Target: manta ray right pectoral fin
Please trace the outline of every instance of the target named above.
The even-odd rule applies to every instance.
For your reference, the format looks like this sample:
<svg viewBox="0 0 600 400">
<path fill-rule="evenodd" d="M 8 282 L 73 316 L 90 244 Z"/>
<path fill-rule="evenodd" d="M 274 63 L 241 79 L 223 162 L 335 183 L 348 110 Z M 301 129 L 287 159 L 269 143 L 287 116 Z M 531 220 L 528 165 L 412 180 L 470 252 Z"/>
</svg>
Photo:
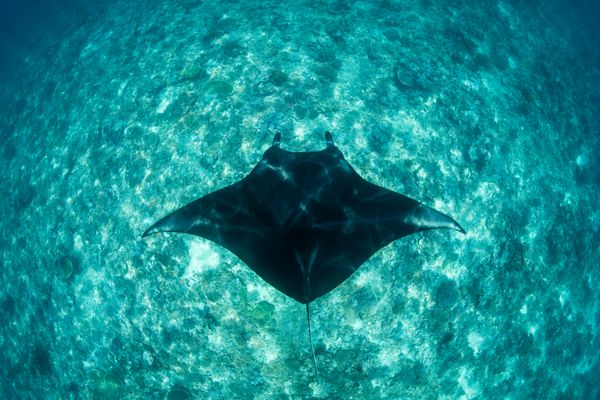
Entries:
<svg viewBox="0 0 600 400">
<path fill-rule="evenodd" d="M 415 231 L 420 231 L 436 229 L 452 229 L 462 233 L 466 233 L 463 227 L 456 221 L 450 217 L 430 207 L 420 204 L 405 215 L 405 223 L 414 227 Z"/>
<path fill-rule="evenodd" d="M 375 242 L 382 246 L 387 244 L 391 241 L 419 232 L 437 229 L 450 229 L 465 233 L 463 227 L 452 218 L 407 196 L 373 185 L 367 184 L 364 190 L 372 194 L 370 200 L 361 204 L 358 214 L 363 222 L 365 220 L 364 228 L 380 240 Z"/>
</svg>

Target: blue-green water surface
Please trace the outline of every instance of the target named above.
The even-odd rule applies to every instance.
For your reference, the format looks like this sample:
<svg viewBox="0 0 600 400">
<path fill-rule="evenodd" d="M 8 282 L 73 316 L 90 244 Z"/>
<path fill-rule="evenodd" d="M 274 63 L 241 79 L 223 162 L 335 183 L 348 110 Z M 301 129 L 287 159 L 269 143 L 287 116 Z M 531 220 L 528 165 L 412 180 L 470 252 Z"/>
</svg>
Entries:
<svg viewBox="0 0 600 400">
<path fill-rule="evenodd" d="M 600 54 L 591 4 L 556 1 L 228 1 L 172 0 L 83 3 L 71 1 L 34 3 L 19 9 L 9 0 L 2 10 L 0 112 L 0 398 L 12 399 L 594 399 L 600 397 Z M 382 249 L 341 286 L 311 304 L 313 338 L 320 378 L 314 376 L 304 307 L 266 284 L 235 256 L 211 242 L 187 235 L 159 235 L 142 240 L 141 233 L 158 218 L 197 197 L 237 181 L 248 173 L 280 130 L 283 148 L 294 151 L 321 150 L 324 130 L 330 130 L 348 160 L 364 178 L 417 199 L 454 217 L 468 230 L 466 235 L 440 231 L 409 236 Z"/>
</svg>

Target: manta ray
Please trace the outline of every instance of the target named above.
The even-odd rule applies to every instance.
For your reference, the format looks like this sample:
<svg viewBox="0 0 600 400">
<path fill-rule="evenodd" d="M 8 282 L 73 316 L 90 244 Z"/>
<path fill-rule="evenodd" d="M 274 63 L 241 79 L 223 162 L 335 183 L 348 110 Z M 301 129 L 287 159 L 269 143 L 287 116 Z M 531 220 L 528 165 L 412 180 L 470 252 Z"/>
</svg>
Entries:
<svg viewBox="0 0 600 400">
<path fill-rule="evenodd" d="M 281 134 L 277 133 L 260 161 L 249 174 L 238 182 L 201 197 L 162 218 L 143 233 L 143 237 L 160 232 L 176 232 L 196 235 L 219 244 L 233 253 L 264 280 L 282 293 L 306 305 L 306 309 L 313 359 L 316 366 L 310 323 L 309 303 L 333 290 L 351 276 L 363 263 L 384 246 L 407 235 L 433 229 L 451 229 L 465 233 L 460 224 L 450 217 L 411 198 L 366 181 L 354 170 L 334 143 L 331 134 L 328 130 L 325 134 L 326 147 L 320 151 L 292 152 L 280 148 Z"/>
</svg>

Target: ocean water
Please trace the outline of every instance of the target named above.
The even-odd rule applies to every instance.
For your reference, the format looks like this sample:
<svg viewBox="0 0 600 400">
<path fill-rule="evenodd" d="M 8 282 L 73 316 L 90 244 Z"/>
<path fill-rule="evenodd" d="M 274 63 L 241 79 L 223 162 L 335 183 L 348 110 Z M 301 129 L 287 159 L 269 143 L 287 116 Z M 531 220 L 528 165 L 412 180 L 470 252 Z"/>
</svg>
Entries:
<svg viewBox="0 0 600 400">
<path fill-rule="evenodd" d="M 0 5 L 0 200 L 0 398 L 16 399 L 600 399 L 600 59 L 598 6 L 591 2 L 545 1 L 209 1 L 194 0 L 105 2 L 4 0 Z M 271 288 L 231 253 L 207 240 L 176 234 L 140 238 L 145 229 L 158 218 L 192 200 L 243 178 L 258 161 L 277 130 L 282 133 L 282 148 L 295 151 L 321 150 L 328 129 L 350 163 L 368 180 L 417 199 L 455 217 L 468 232 L 433 231 L 409 236 L 380 250 L 340 287 L 311 304 L 312 331 L 320 377 L 314 375 L 304 306 Z"/>
</svg>

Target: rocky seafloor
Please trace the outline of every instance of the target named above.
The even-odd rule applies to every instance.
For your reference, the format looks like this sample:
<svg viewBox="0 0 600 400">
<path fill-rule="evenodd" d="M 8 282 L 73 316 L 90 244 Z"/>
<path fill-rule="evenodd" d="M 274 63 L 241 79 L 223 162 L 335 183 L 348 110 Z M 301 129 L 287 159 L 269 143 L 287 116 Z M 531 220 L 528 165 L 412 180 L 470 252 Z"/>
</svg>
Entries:
<svg viewBox="0 0 600 400">
<path fill-rule="evenodd" d="M 0 397 L 10 399 L 531 399 L 592 399 L 600 397 L 600 248 L 600 55 L 574 10 L 560 2 L 490 1 L 444 2 L 422 1 L 258 1 L 252 2 L 175 0 L 164 2 L 123 2 L 96 8 L 83 17 L 71 12 L 25 56 L 0 86 L 0 199 Z M 275 131 L 283 132 L 282 148 L 297 151 L 322 149 L 327 128 L 356 171 L 369 180 L 417 199 L 455 217 L 466 228 L 466 236 L 446 231 L 426 232 L 399 240 L 379 251 L 346 282 L 311 305 L 313 337 L 320 378 L 314 376 L 304 307 L 268 285 L 232 254 L 209 241 L 186 235 L 159 235 L 141 240 L 141 233 L 158 218 L 197 197 L 237 181 L 248 173 L 270 144 Z"/>
</svg>

